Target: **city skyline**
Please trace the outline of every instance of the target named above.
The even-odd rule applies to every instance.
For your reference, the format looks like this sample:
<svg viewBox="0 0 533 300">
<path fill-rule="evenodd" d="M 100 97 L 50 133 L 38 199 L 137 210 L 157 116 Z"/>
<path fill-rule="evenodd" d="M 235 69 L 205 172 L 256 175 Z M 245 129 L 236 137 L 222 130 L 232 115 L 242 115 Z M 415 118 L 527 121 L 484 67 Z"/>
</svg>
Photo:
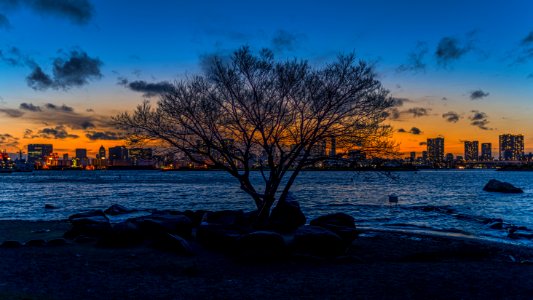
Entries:
<svg viewBox="0 0 533 300">
<path fill-rule="evenodd" d="M 503 1 L 451 1 L 444 5 L 423 1 L 408 1 L 404 3 L 335 1 L 310 5 L 302 1 L 286 2 L 274 1 L 265 6 L 240 1 L 184 3 L 157 0 L 148 7 L 143 3 L 127 1 L 78 0 L 69 2 L 66 7 L 38 5 L 17 1 L 0 1 L 0 129 L 0 147 L 14 153 L 32 143 L 54 143 L 59 152 L 73 153 L 77 145 L 82 144 L 93 157 L 101 145 L 108 147 L 123 143 L 121 134 L 109 124 L 110 117 L 127 110 L 131 110 L 144 99 L 156 102 L 158 94 L 168 89 L 171 83 L 202 71 L 202 63 L 211 53 L 225 55 L 244 44 L 255 50 L 265 47 L 272 49 L 276 57 L 308 59 L 310 64 L 319 66 L 332 61 L 338 53 L 351 53 L 373 64 L 384 86 L 397 101 L 386 122 L 394 128 L 393 139 L 399 143 L 401 153 L 423 152 L 427 138 L 446 135 L 446 152 L 457 154 L 464 152 L 463 140 L 477 140 L 496 145 L 500 134 L 525 134 L 525 152 L 533 152 L 533 122 L 530 101 L 533 96 L 533 2 L 516 0 L 512 6 Z"/>
</svg>

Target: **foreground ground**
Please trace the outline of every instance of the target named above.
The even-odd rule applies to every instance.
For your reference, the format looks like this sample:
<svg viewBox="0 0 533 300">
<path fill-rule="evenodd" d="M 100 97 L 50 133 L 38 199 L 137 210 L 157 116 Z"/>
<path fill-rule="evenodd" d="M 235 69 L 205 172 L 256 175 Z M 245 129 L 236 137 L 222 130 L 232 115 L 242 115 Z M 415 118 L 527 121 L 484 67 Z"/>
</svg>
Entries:
<svg viewBox="0 0 533 300">
<path fill-rule="evenodd" d="M 345 256 L 329 259 L 299 257 L 273 262 L 259 262 L 243 261 L 238 258 L 202 249 L 193 243 L 197 256 L 185 257 L 144 246 L 117 249 L 101 248 L 91 244 L 82 245 L 71 243 L 63 246 L 25 247 L 13 249 L 0 248 L 0 299 L 236 299 L 295 299 L 302 298 L 333 299 L 533 299 L 533 251 L 519 247 L 455 238 L 384 232 L 367 232 L 355 241 Z M 11 240 L 49 239 L 61 236 L 68 226 L 65 222 L 38 222 L 4 221 L 0 223 L 0 241 Z"/>
</svg>

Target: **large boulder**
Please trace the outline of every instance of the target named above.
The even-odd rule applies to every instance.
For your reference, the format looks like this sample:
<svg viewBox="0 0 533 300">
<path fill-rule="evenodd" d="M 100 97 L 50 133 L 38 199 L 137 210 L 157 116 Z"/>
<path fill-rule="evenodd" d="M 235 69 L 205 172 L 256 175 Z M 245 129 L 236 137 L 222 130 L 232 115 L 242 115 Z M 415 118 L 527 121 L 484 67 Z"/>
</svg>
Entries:
<svg viewBox="0 0 533 300">
<path fill-rule="evenodd" d="M 160 235 L 157 239 L 153 241 L 153 246 L 161 250 L 170 251 L 182 255 L 187 255 L 187 256 L 195 254 L 188 242 L 183 238 L 178 235 L 167 233 L 163 235 Z"/>
<path fill-rule="evenodd" d="M 88 211 L 74 214 L 69 216 L 69 220 L 82 218 L 89 217 L 101 216 L 107 218 L 105 214 L 102 210 L 91 210 L 93 211 Z"/>
<path fill-rule="evenodd" d="M 223 211 L 205 212 L 202 219 L 201 225 L 216 225 L 221 226 L 225 228 L 230 228 L 237 229 L 241 228 L 244 224 L 244 214 L 243 210 L 221 210 Z"/>
<path fill-rule="evenodd" d="M 346 244 L 338 235 L 331 231 L 322 227 L 314 226 L 301 226 L 294 234 L 294 237 L 292 245 L 295 253 L 300 254 L 316 256 L 337 256 L 346 252 Z"/>
<path fill-rule="evenodd" d="M 523 193 L 523 190 L 520 188 L 518 188 L 507 182 L 504 182 L 493 179 L 492 179 L 484 186 L 483 190 L 489 192 L 511 193 Z"/>
<path fill-rule="evenodd" d="M 112 226 L 112 234 L 107 237 L 100 240 L 99 244 L 103 246 L 120 247 L 125 247 L 130 246 L 137 245 L 143 242 L 143 236 L 140 230 L 138 225 L 131 221 L 126 220 L 122 222 L 117 223 Z"/>
<path fill-rule="evenodd" d="M 276 231 L 284 233 L 296 231 L 295 230 L 306 223 L 306 218 L 302 211 L 301 211 L 299 203 L 297 201 L 288 199 L 284 201 L 279 201 L 272 211 L 269 220 L 269 227 Z"/>
<path fill-rule="evenodd" d="M 236 246 L 238 241 L 242 234 L 242 231 L 225 227 L 220 225 L 212 224 L 202 224 L 197 228 L 196 233 L 196 240 L 203 245 L 209 248 L 220 250 L 224 251 L 233 252 Z"/>
<path fill-rule="evenodd" d="M 239 238 L 237 246 L 237 251 L 241 258 L 264 260 L 275 259 L 288 255 L 287 245 L 283 237 L 279 233 L 268 231 L 257 231 L 251 233 L 245 234 Z"/>
<path fill-rule="evenodd" d="M 113 216 L 124 214 L 126 214 L 134 212 L 136 210 L 129 209 L 121 205 L 117 204 L 114 204 L 112 205 L 104 211 L 105 214 Z"/>
<path fill-rule="evenodd" d="M 318 226 L 329 230 L 335 233 L 341 237 L 343 241 L 349 244 L 357 237 L 358 233 L 356 229 L 355 221 L 353 217 L 344 213 L 334 213 L 318 217 L 310 221 L 310 225 L 314 226 Z"/>
<path fill-rule="evenodd" d="M 193 225 L 191 219 L 182 214 L 151 214 L 153 215 L 130 219 L 130 221 L 137 225 L 146 238 L 156 238 L 167 233 L 176 234 L 184 238 L 191 238 Z"/>
<path fill-rule="evenodd" d="M 102 237 L 107 236 L 111 234 L 112 228 L 108 218 L 104 215 L 94 215 L 92 216 L 83 216 L 74 218 L 70 217 L 69 218 L 72 226 L 69 232 L 65 233 L 65 237 L 70 238 L 74 238 L 81 235 L 90 236 Z"/>
</svg>

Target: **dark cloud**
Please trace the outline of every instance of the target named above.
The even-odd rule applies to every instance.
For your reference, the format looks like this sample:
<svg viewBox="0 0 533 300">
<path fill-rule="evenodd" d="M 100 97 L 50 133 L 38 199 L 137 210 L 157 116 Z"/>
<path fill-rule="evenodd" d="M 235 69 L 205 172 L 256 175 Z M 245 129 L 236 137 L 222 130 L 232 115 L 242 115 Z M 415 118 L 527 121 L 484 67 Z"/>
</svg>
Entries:
<svg viewBox="0 0 533 300">
<path fill-rule="evenodd" d="M 32 104 L 33 103 L 21 103 L 19 107 L 19 109 L 29 111 L 35 112 L 39 112 L 42 111 L 40 107 Z"/>
<path fill-rule="evenodd" d="M 475 110 L 471 110 L 472 115 L 468 117 L 471 122 L 471 125 L 475 126 L 483 130 L 492 130 L 492 128 L 487 127 L 488 122 L 489 123 L 487 114 L 486 113 Z"/>
<path fill-rule="evenodd" d="M 51 103 L 47 103 L 46 105 L 45 103 L 45 108 L 49 109 L 50 110 L 59 111 L 69 113 L 73 113 L 74 111 L 75 110 L 71 107 L 67 106 L 63 104 L 64 105 L 58 106 L 56 105 Z"/>
<path fill-rule="evenodd" d="M 102 63 L 98 58 L 91 58 L 83 51 L 74 50 L 70 52 L 66 59 L 60 58 L 56 58 L 53 63 L 53 77 L 43 72 L 40 66 L 35 65 L 33 71 L 27 78 L 27 82 L 29 86 L 36 90 L 45 90 L 49 88 L 67 90 L 73 87 L 80 87 L 86 84 L 91 80 L 98 79 L 102 77 L 100 70 Z"/>
<path fill-rule="evenodd" d="M 429 115 L 429 113 L 430 109 L 428 109 L 420 107 L 414 107 L 404 111 L 404 112 L 408 114 L 412 114 L 414 118 L 415 117 L 420 117 Z"/>
<path fill-rule="evenodd" d="M 40 130 L 35 134 L 34 135 L 32 130 L 27 130 L 27 132 L 25 132 L 25 137 L 34 138 L 58 139 L 63 139 L 70 138 L 74 139 L 79 138 L 79 136 L 74 134 L 69 134 L 66 129 L 64 125 L 59 125 L 54 127 L 48 128 L 44 128 Z"/>
<path fill-rule="evenodd" d="M 439 42 L 436 49 L 435 54 L 438 63 L 444 66 L 446 66 L 455 61 L 459 59 L 471 50 L 472 50 L 471 42 L 462 42 L 455 38 L 451 37 L 443 37 Z"/>
<path fill-rule="evenodd" d="M 90 139 L 91 140 L 122 140 L 125 138 L 124 134 L 118 132 L 104 131 L 102 132 L 92 131 L 86 133 L 86 137 Z"/>
<path fill-rule="evenodd" d="M 404 133 L 407 131 L 405 129 L 401 128 L 397 130 L 399 131 L 397 132 Z"/>
<path fill-rule="evenodd" d="M 523 38 L 522 43 L 522 45 L 526 45 L 533 44 L 533 31 L 531 31 L 527 36 Z"/>
<path fill-rule="evenodd" d="M 170 92 L 174 90 L 174 86 L 170 83 L 166 81 L 164 81 L 153 83 L 149 83 L 142 80 L 129 82 L 127 79 L 121 78 L 120 77 L 118 85 L 123 85 L 133 91 L 143 93 L 143 96 L 147 97 L 151 97 L 159 95 L 163 93 Z"/>
<path fill-rule="evenodd" d="M 0 28 L 10 28 L 10 23 L 6 16 L 2 14 L 0 14 Z"/>
<path fill-rule="evenodd" d="M 390 100 L 392 100 L 392 106 L 395 107 L 400 107 L 404 105 L 404 103 L 409 102 L 411 102 L 412 101 L 406 98 L 398 98 L 394 97 Z"/>
<path fill-rule="evenodd" d="M 470 99 L 473 100 L 478 100 L 483 98 L 489 96 L 489 93 L 479 89 L 470 92 Z"/>
<path fill-rule="evenodd" d="M 419 145 L 422 146 L 427 145 L 427 142 L 420 142 Z"/>
<path fill-rule="evenodd" d="M 26 78 L 27 83 L 32 89 L 37 90 L 44 90 L 54 85 L 54 82 L 50 76 L 43 72 L 43 70 L 38 66 L 36 66 L 30 74 Z"/>
<path fill-rule="evenodd" d="M 19 48 L 15 47 L 9 47 L 5 49 L 0 49 L 0 61 L 2 61 L 7 64 L 13 66 L 27 66 L 34 67 L 35 63 L 31 57 L 27 55 L 22 53 L 22 52 Z"/>
<path fill-rule="evenodd" d="M 25 114 L 21 111 L 16 109 L 3 108 L 0 108 L 0 112 L 3 113 L 8 116 L 14 118 L 18 118 L 24 115 Z"/>
<path fill-rule="evenodd" d="M 428 52 L 428 47 L 426 43 L 422 42 L 418 42 L 414 50 L 408 54 L 407 62 L 401 65 L 397 68 L 397 72 L 405 72 L 409 71 L 414 72 L 425 71 L 426 67 L 424 60 L 424 58 Z"/>
<path fill-rule="evenodd" d="M 416 127 L 412 127 L 409 132 L 410 133 L 416 135 L 420 135 L 422 131 L 418 128 Z"/>
<path fill-rule="evenodd" d="M 449 99 L 446 97 L 442 97 L 441 100 L 446 101 Z"/>
<path fill-rule="evenodd" d="M 278 30 L 274 35 L 271 41 L 273 51 L 278 52 L 278 53 L 287 51 L 291 52 L 297 49 L 300 43 L 305 37 L 304 35 L 293 34 L 284 30 Z"/>
<path fill-rule="evenodd" d="M 449 112 L 447 112 L 442 115 L 443 118 L 446 119 L 447 122 L 454 123 L 458 122 L 460 118 L 460 115 L 458 113 L 451 111 Z"/>
<path fill-rule="evenodd" d="M 10 148 L 19 146 L 19 139 L 15 137 L 14 137 L 10 134 L 0 134 L 0 144 L 4 147 L 10 147 Z"/>
<path fill-rule="evenodd" d="M 89 0 L 2 0 L 0 2 L 4 8 L 15 9 L 21 7 L 32 9 L 34 11 L 43 15 L 53 15 L 66 18 L 77 24 L 85 24 L 89 22 L 92 17 L 93 11 L 93 6 Z M 6 15 L 2 16 L 7 20 Z"/>
<path fill-rule="evenodd" d="M 93 112 L 95 111 L 91 108 L 89 108 L 85 110 L 87 111 L 85 112 Z"/>
</svg>

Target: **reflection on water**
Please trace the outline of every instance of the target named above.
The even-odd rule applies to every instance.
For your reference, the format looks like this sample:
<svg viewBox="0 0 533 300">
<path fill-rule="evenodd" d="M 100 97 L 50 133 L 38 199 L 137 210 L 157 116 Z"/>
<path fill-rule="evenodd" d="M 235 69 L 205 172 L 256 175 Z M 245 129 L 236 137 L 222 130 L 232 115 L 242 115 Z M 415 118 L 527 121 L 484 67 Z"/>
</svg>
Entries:
<svg viewBox="0 0 533 300">
<path fill-rule="evenodd" d="M 533 228 L 533 172 L 499 172 L 491 170 L 473 170 L 469 171 L 441 170 L 435 171 L 398 172 L 388 176 L 373 172 L 303 172 L 292 190 L 308 217 L 331 212 L 344 212 L 354 216 L 359 224 L 366 226 L 386 226 L 427 228 L 501 237 L 506 235 L 505 231 L 490 230 L 484 222 L 489 218 L 501 218 L 506 223 Z M 189 209 L 254 209 L 253 202 L 239 187 L 235 180 L 225 173 L 216 171 L 184 172 L 130 171 L 58 172 L 2 174 L 0 180 L 2 187 L 0 194 L 0 219 L 48 220 L 65 218 L 72 213 L 88 209 L 102 209 L 116 203 L 132 208 Z M 485 183 L 492 178 L 509 182 L 524 189 L 525 194 L 507 194 L 487 193 L 482 190 Z M 387 196 L 393 192 L 399 196 L 399 206 L 389 206 Z M 45 203 L 59 206 L 57 210 L 44 210 Z M 256 182 L 260 180 L 260 174 L 254 174 Z"/>
</svg>

